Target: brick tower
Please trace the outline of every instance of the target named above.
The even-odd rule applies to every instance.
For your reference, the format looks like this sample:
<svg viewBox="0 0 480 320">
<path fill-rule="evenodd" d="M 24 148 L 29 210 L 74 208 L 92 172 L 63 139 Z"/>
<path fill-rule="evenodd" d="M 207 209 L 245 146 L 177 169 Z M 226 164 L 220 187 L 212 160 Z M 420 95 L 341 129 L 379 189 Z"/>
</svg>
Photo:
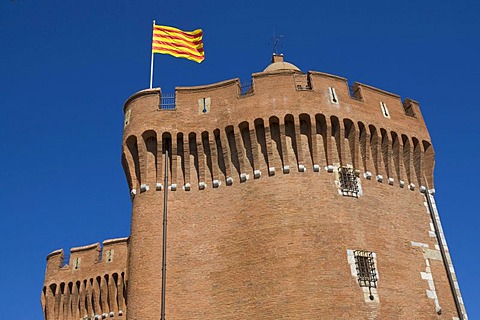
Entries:
<svg viewBox="0 0 480 320">
<path fill-rule="evenodd" d="M 53 251 L 47 258 L 47 269 L 42 297 L 45 319 L 126 319 L 131 320 L 190 319 L 468 319 L 465 310 L 434 200 L 433 170 L 434 154 L 429 135 L 417 102 L 359 83 L 350 88 L 345 78 L 314 71 L 305 74 L 294 65 L 284 61 L 282 55 L 274 55 L 271 64 L 262 72 L 254 73 L 250 84 L 242 87 L 237 79 L 196 87 L 176 87 L 175 96 L 170 97 L 157 88 L 137 92 L 126 101 L 122 162 L 132 197 L 131 237 L 72 249 L 69 262 L 65 265 L 62 250 Z M 163 234 L 165 206 L 168 214 L 167 234 Z M 162 279 L 162 266 L 165 261 L 166 277 Z"/>
</svg>

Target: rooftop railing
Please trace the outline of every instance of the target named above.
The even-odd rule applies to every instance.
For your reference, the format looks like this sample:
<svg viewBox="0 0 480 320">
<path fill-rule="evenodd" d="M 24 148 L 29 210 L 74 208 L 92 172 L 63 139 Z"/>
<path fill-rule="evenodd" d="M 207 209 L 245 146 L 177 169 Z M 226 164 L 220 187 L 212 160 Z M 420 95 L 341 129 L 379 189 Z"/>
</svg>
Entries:
<svg viewBox="0 0 480 320">
<path fill-rule="evenodd" d="M 296 90 L 303 91 L 308 91 L 312 90 L 312 88 L 309 75 L 305 74 L 295 74 L 294 77 L 294 81 Z"/>
<path fill-rule="evenodd" d="M 160 99 L 160 109 L 163 110 L 175 110 L 176 106 L 175 99 L 175 93 L 162 93 Z"/>
<path fill-rule="evenodd" d="M 240 92 L 241 96 L 246 96 L 244 95 L 252 94 L 253 92 L 253 86 L 251 81 L 249 81 L 242 83 L 240 86 Z"/>
</svg>

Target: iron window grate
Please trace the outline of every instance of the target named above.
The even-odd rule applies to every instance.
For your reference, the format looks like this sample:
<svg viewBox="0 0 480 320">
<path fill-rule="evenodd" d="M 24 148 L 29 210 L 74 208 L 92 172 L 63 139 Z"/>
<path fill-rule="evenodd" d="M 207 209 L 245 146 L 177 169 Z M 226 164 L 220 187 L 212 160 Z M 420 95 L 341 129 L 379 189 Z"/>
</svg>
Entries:
<svg viewBox="0 0 480 320">
<path fill-rule="evenodd" d="M 341 191 L 344 196 L 358 197 L 359 191 L 358 179 L 357 174 L 353 168 L 343 167 L 342 167 L 338 169 L 339 174 L 340 186 Z"/>
<path fill-rule="evenodd" d="M 355 250 L 354 253 L 356 267 L 359 285 L 362 287 L 376 288 L 377 279 L 377 275 L 374 258 L 372 252 Z"/>
</svg>

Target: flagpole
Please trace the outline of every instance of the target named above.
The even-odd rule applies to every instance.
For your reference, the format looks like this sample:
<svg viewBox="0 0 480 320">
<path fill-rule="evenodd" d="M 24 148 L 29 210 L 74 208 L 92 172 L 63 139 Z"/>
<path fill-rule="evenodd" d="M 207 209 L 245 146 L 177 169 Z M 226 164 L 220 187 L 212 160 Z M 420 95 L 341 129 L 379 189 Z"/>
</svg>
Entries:
<svg viewBox="0 0 480 320">
<path fill-rule="evenodd" d="M 152 48 L 151 58 L 150 75 L 150 89 L 152 89 L 153 81 L 153 74 L 154 56 L 153 50 Z M 153 20 L 152 35 L 152 40 L 153 38 L 153 32 L 155 24 L 155 20 Z M 153 43 L 152 44 L 153 46 Z"/>
</svg>

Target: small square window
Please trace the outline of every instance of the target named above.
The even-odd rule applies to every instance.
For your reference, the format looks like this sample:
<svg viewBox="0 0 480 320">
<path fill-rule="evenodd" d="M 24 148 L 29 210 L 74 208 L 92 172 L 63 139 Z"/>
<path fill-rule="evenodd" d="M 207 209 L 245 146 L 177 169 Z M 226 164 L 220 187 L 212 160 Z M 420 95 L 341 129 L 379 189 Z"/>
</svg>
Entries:
<svg viewBox="0 0 480 320">
<path fill-rule="evenodd" d="M 358 179 L 356 171 L 352 168 L 344 167 L 338 168 L 339 176 L 340 188 L 342 195 L 346 196 L 357 197 L 358 197 L 359 191 Z"/>
<path fill-rule="evenodd" d="M 372 252 L 366 251 L 354 250 L 355 263 L 357 272 L 358 282 L 361 287 L 376 288 L 377 278 L 377 273 L 376 271 L 374 257 Z"/>
</svg>

